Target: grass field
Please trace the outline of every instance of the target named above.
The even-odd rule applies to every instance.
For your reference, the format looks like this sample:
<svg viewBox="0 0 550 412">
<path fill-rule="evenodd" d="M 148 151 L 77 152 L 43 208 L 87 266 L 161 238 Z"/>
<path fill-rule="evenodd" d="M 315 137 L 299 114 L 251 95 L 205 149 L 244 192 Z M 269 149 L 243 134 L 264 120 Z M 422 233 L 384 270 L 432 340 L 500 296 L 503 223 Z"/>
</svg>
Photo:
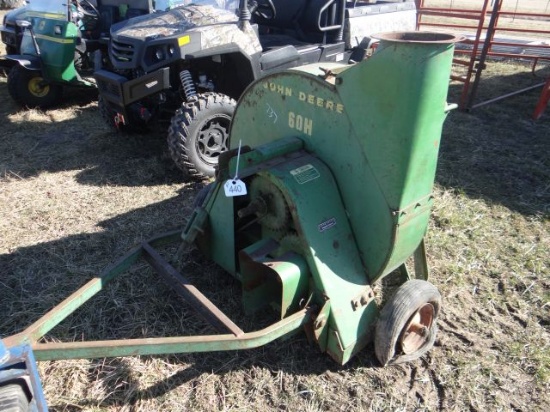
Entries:
<svg viewBox="0 0 550 412">
<path fill-rule="evenodd" d="M 184 410 L 375 411 L 488 411 L 546 411 L 550 402 L 550 155 L 550 110 L 538 121 L 530 120 L 540 89 L 465 113 L 452 111 L 445 124 L 435 188 L 435 203 L 427 239 L 431 280 L 440 290 L 444 300 L 435 348 L 422 359 L 402 366 L 379 368 L 371 345 L 344 367 L 339 367 L 301 335 L 251 351 L 204 354 L 39 362 L 39 369 L 51 411 L 180 411 Z M 69 91 L 62 107 L 46 112 L 19 109 L 9 98 L 5 78 L 0 76 L 0 314 L 0 331 L 4 337 L 22 329 L 136 243 L 170 228 L 182 226 L 190 213 L 194 196 L 203 183 L 185 181 L 166 155 L 163 139 L 152 135 L 124 138 L 112 134 L 99 117 L 95 92 Z M 48 335 L 47 340 L 77 340 L 206 333 L 191 311 L 143 265 L 138 265 Z M 478 98 L 482 100 L 537 83 L 528 66 L 510 62 L 490 62 L 484 75 Z M 215 295 L 239 315 L 240 285 L 199 255 L 189 256 L 185 271 L 218 288 Z M 457 101 L 461 88 L 452 84 L 449 101 Z M 254 317 L 242 319 L 249 329 L 260 319 Z M 537 76 L 550 76 L 550 68 L 540 68 Z"/>
</svg>

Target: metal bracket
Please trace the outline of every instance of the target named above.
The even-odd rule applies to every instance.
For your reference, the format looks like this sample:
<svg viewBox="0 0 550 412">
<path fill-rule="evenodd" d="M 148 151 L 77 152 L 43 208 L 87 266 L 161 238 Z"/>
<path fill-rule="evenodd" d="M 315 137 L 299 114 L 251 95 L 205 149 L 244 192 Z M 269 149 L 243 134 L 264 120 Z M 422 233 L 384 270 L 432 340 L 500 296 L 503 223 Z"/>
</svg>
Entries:
<svg viewBox="0 0 550 412">
<path fill-rule="evenodd" d="M 323 352 L 326 350 L 328 342 L 328 331 L 329 329 L 328 324 L 331 308 L 331 304 L 329 299 L 326 299 L 324 304 L 313 323 L 313 330 L 315 338 L 320 348 Z"/>
<path fill-rule="evenodd" d="M 364 306 L 368 305 L 374 298 L 374 293 L 370 286 L 367 286 L 363 292 L 351 300 L 351 305 L 353 310 L 355 311 Z"/>
<path fill-rule="evenodd" d="M 401 225 L 403 224 L 417 215 L 431 208 L 433 203 L 434 198 L 433 194 L 430 194 L 418 200 L 399 210 L 393 210 L 391 213 L 395 220 L 397 224 Z"/>
<path fill-rule="evenodd" d="M 190 244 L 194 243 L 195 239 L 199 233 L 204 233 L 208 220 L 208 212 L 202 207 L 196 207 L 193 211 L 191 216 L 187 224 L 182 233 L 182 238 L 186 243 Z"/>
<path fill-rule="evenodd" d="M 428 280 L 429 276 L 429 270 L 427 261 L 425 242 L 423 238 L 418 247 L 414 253 L 414 261 L 415 277 L 418 279 Z"/>
</svg>

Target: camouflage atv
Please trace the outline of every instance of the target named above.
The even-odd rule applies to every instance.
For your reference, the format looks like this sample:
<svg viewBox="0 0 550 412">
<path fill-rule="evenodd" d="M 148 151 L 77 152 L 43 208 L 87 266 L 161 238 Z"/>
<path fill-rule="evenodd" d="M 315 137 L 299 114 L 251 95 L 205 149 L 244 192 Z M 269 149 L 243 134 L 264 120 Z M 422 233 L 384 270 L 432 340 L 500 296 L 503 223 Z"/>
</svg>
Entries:
<svg viewBox="0 0 550 412">
<path fill-rule="evenodd" d="M 168 146 L 172 159 L 185 174 L 192 177 L 209 177 L 214 175 L 219 155 L 228 149 L 228 132 L 236 101 L 248 85 L 256 79 L 277 71 L 312 63 L 357 61 L 364 58 L 368 44 L 368 31 L 363 17 L 395 12 L 396 19 L 389 19 L 384 15 L 385 21 L 395 21 L 395 29 L 409 30 L 414 28 L 416 14 L 414 2 L 382 2 L 368 5 L 346 0 L 252 0 L 235 2 L 197 0 L 193 3 L 163 13 L 140 17 L 122 27 L 114 25 L 111 30 L 108 65 L 94 73 L 100 94 L 99 106 L 102 117 L 113 129 L 129 131 L 168 127 Z M 372 25 L 372 31 L 386 31 L 387 24 Z M 359 33 L 353 33 L 352 17 L 359 17 L 354 24 Z"/>
</svg>

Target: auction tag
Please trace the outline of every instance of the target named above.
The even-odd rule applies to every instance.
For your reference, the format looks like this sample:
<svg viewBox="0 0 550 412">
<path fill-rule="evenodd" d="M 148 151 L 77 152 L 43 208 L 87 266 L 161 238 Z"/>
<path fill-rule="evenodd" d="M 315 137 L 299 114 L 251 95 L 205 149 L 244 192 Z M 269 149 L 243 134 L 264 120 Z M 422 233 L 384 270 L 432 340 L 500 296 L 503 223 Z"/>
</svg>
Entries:
<svg viewBox="0 0 550 412">
<path fill-rule="evenodd" d="M 242 196 L 247 194 L 247 189 L 245 184 L 242 180 L 238 179 L 228 179 L 224 185 L 224 189 L 226 197 Z"/>
<path fill-rule="evenodd" d="M 246 195 L 247 191 L 246 186 L 244 182 L 238 178 L 238 172 L 240 159 L 241 145 L 241 141 L 239 141 L 238 151 L 237 154 L 236 169 L 234 178 L 226 181 L 224 185 L 224 189 L 226 197 L 233 197 Z"/>
</svg>

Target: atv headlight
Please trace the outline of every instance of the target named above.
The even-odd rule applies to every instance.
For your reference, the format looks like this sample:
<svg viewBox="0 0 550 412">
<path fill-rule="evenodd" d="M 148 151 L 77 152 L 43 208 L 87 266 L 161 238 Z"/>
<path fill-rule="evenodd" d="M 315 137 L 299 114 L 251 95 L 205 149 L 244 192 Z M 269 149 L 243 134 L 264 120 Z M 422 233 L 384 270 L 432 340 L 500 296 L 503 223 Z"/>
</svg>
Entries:
<svg viewBox="0 0 550 412">
<path fill-rule="evenodd" d="M 157 62 L 161 61 L 165 59 L 164 50 L 163 52 L 162 48 L 158 47 L 155 51 L 154 55 Z"/>
<path fill-rule="evenodd" d="M 151 44 L 146 50 L 144 56 L 143 64 L 147 67 L 157 67 L 161 65 L 165 65 L 169 63 L 169 61 L 176 59 L 179 54 L 179 49 L 177 46 L 175 41 L 166 41 L 165 43 Z"/>
<path fill-rule="evenodd" d="M 171 57 L 174 55 L 175 51 L 175 47 L 172 45 L 171 44 L 168 48 L 168 56 Z"/>
</svg>

